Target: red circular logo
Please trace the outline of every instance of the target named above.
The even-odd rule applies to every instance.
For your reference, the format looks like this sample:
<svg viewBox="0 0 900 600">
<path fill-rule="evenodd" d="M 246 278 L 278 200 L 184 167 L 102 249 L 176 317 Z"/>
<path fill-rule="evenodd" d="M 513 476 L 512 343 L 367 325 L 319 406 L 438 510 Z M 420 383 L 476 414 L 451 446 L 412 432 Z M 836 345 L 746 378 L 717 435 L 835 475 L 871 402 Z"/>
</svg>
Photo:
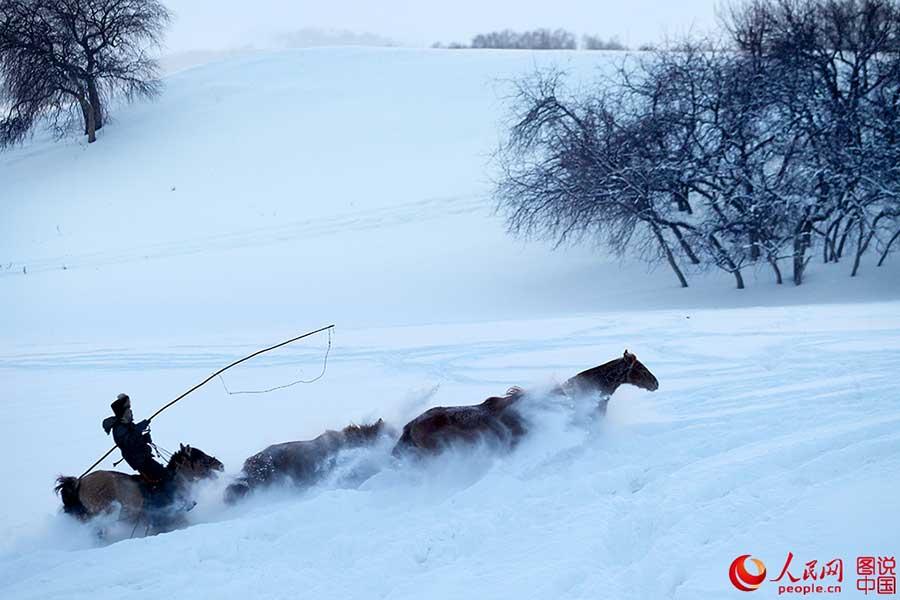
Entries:
<svg viewBox="0 0 900 600">
<path fill-rule="evenodd" d="M 731 563 L 729 571 L 729 576 L 732 583 L 738 590 L 749 592 L 756 590 L 766 578 L 766 569 L 763 562 L 755 558 L 751 558 L 749 554 L 745 554 L 738 557 Z M 748 557 L 755 566 L 758 574 L 751 574 L 747 569 L 745 564 Z"/>
</svg>

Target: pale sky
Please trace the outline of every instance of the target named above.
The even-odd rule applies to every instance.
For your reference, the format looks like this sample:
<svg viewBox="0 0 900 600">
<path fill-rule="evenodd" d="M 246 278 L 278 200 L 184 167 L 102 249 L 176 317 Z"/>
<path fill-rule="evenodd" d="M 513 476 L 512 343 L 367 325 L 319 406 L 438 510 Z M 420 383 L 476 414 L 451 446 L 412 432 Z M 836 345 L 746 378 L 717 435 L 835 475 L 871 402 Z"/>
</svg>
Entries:
<svg viewBox="0 0 900 600">
<path fill-rule="evenodd" d="M 333 29 L 376 34 L 392 39 L 401 45 L 428 46 L 435 42 L 467 42 L 477 33 L 507 28 L 521 30 L 541 27 L 569 29 L 579 36 L 586 33 L 617 37 L 630 46 L 659 41 L 667 36 L 674 37 L 690 31 L 701 32 L 713 28 L 718 0 L 634 0 L 628 1 L 598 0 L 451 0 L 440 2 L 425 0 L 336 0 L 315 2 L 308 0 L 162 0 L 177 15 L 167 38 L 168 52 L 202 49 L 223 49 L 251 45 L 263 46 L 275 36 L 307 28 Z"/>
</svg>

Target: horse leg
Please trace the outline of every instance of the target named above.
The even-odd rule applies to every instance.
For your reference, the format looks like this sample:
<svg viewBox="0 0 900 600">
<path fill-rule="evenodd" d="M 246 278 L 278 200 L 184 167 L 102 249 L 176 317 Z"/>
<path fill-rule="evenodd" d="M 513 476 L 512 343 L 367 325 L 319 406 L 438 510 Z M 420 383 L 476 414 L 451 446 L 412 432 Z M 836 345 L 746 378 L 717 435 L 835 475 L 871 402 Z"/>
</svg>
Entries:
<svg viewBox="0 0 900 600">
<path fill-rule="evenodd" d="M 506 413 L 500 416 L 501 422 L 506 426 L 511 435 L 510 443 L 514 447 L 518 442 L 527 432 L 522 419 L 519 415 L 512 413 Z"/>
<path fill-rule="evenodd" d="M 492 417 L 488 417 L 487 424 L 487 429 L 495 440 L 490 439 L 489 435 L 486 441 L 495 441 L 502 446 L 507 447 L 511 446 L 511 441 L 512 433 L 503 421 L 502 419 L 496 419 Z"/>
<path fill-rule="evenodd" d="M 184 512 L 173 505 L 166 506 L 155 511 L 147 526 L 148 532 L 152 532 L 153 535 L 170 532 L 178 529 L 185 528 L 189 524 Z"/>
<path fill-rule="evenodd" d="M 597 417 L 601 418 L 605 417 L 607 412 L 607 408 L 610 398 L 609 396 L 605 396 L 598 399 L 597 412 Z"/>
<path fill-rule="evenodd" d="M 99 542 L 105 542 L 107 536 L 107 532 L 105 527 L 96 527 L 94 531 L 94 535 L 95 539 Z"/>
</svg>

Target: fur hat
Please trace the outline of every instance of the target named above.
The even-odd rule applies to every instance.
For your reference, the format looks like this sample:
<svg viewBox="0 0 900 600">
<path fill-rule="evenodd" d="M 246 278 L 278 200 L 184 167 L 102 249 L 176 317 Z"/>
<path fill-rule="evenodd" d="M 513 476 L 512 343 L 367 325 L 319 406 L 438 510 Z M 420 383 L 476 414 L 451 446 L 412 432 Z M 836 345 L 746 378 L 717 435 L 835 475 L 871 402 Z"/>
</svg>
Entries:
<svg viewBox="0 0 900 600">
<path fill-rule="evenodd" d="M 130 397 L 126 394 L 119 394 L 114 402 L 111 403 L 111 407 L 115 416 L 119 418 L 123 415 L 125 410 L 130 404 Z"/>
</svg>

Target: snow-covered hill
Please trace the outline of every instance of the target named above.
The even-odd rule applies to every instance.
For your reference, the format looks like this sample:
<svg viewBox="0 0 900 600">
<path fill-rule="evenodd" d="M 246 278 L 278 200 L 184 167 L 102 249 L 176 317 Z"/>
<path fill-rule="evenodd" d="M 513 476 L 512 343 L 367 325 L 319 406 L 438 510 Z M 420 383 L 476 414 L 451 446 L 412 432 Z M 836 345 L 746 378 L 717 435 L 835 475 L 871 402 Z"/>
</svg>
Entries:
<svg viewBox="0 0 900 600">
<path fill-rule="evenodd" d="M 843 265 L 812 268 L 807 286 L 776 288 L 762 272 L 747 291 L 732 290 L 727 277 L 695 275 L 693 288 L 681 291 L 669 273 L 617 262 L 591 247 L 553 250 L 509 238 L 490 201 L 490 153 L 497 143 L 509 78 L 553 61 L 586 81 L 616 57 L 605 54 L 318 49 L 232 59 L 175 74 L 159 102 L 119 109 L 96 145 L 39 137 L 0 157 L 4 199 L 0 229 L 0 376 L 2 382 L 0 540 L 0 598 L 247 597 L 709 598 L 740 594 L 728 583 L 727 566 L 739 554 L 751 553 L 777 572 L 789 550 L 802 562 L 844 557 L 848 565 L 859 554 L 896 554 L 900 528 L 895 517 L 900 446 L 897 371 L 900 366 L 900 280 L 895 260 L 850 280 Z M 339 475 L 300 496 L 281 491 L 228 510 L 218 500 L 224 480 L 204 488 L 189 530 L 97 548 L 88 531 L 59 515 L 51 487 L 56 474 L 79 473 L 109 446 L 99 425 L 116 393 L 130 392 L 140 418 L 219 367 L 259 347 L 330 322 L 338 324 L 326 375 L 318 382 L 260 396 L 229 396 L 215 380 L 154 422 L 154 437 L 164 448 L 188 441 L 219 456 L 233 475 L 244 458 L 267 445 L 382 416 L 397 427 L 429 405 L 475 403 L 514 384 L 538 386 L 632 350 L 660 378 L 660 391 L 619 390 L 604 423 L 589 422 L 580 407 L 555 404 L 534 408 L 534 436 L 510 456 L 457 453 L 418 469 L 391 461 L 388 448 L 346 457 L 345 470 L 377 467 L 378 473 L 358 488 Z M 260 389 L 319 373 L 326 339 L 322 337 L 251 362 L 225 377 L 230 389 Z M 773 583 L 756 594 L 775 595 Z"/>
<path fill-rule="evenodd" d="M 899 298 L 899 288 L 867 264 L 859 281 L 847 286 L 845 267 L 813 273 L 808 287 L 776 289 L 767 270 L 745 293 L 734 290 L 727 276 L 695 281 L 695 289 L 680 291 L 673 275 L 662 268 L 650 278 L 644 265 L 625 267 L 590 246 L 553 252 L 543 243 L 525 244 L 508 237 L 490 199 L 490 156 L 498 141 L 513 77 L 551 63 L 566 67 L 575 79 L 589 81 L 620 58 L 618 53 L 467 52 L 344 48 L 307 50 L 240 58 L 182 72 L 168 79 L 166 93 L 158 102 L 120 109 L 99 143 L 89 147 L 73 137 L 61 143 L 42 137 L 1 157 L 0 174 L 5 199 L 0 227 L 0 314 L 17 316 L 0 334 L 11 342 L 98 342 L 131 345 L 150 332 L 169 344 L 177 335 L 193 343 L 206 334 L 280 332 L 325 319 L 349 328 L 539 317 L 617 309 L 783 304 L 864 299 L 873 296 Z"/>
</svg>

